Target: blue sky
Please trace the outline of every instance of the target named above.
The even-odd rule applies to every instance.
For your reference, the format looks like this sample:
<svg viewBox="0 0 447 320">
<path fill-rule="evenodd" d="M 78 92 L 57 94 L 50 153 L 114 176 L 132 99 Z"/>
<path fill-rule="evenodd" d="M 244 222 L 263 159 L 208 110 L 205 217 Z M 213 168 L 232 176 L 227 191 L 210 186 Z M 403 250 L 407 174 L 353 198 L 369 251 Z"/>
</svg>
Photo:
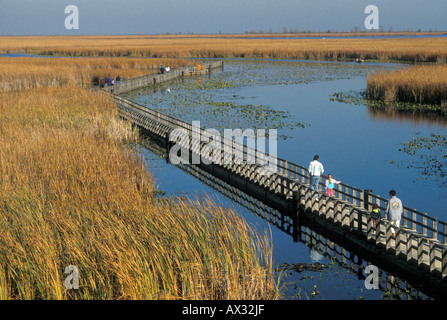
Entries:
<svg viewBox="0 0 447 320">
<path fill-rule="evenodd" d="M 364 22 L 368 15 L 364 13 L 365 7 L 373 4 L 379 8 L 379 25 L 388 31 L 391 26 L 395 30 L 447 30 L 447 1 L 441 0 L 422 1 L 418 0 L 279 0 L 271 1 L 259 0 L 92 0 L 0 0 L 0 35 L 107 34 L 218 33 L 241 33 L 258 30 L 281 32 L 285 29 L 310 29 L 316 31 L 350 31 L 356 26 L 365 31 Z M 64 11 L 67 5 L 76 5 L 79 10 L 79 30 L 66 30 L 64 22 L 68 15 Z"/>
</svg>

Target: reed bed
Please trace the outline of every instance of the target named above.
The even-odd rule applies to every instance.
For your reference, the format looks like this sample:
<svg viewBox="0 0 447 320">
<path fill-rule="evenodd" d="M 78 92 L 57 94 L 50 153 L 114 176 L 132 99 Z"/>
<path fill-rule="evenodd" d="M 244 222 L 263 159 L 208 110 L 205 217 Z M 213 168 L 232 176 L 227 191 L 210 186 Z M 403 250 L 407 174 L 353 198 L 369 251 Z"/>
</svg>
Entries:
<svg viewBox="0 0 447 320">
<path fill-rule="evenodd" d="M 381 100 L 389 102 L 409 102 L 414 103 L 447 106 L 447 65 L 427 65 L 425 66 L 414 66 L 397 71 L 391 71 L 376 73 L 368 76 L 367 83 L 367 95 L 368 99 Z"/>
<path fill-rule="evenodd" d="M 246 38 L 234 36 L 178 36 L 174 35 L 164 36 L 154 36 L 137 35 L 133 36 L 84 36 L 0 37 L 0 53 L 9 53 L 16 52 L 68 56 L 95 56 L 171 58 L 270 58 L 293 59 L 338 60 L 348 60 L 360 57 L 369 60 L 397 60 L 415 62 L 426 62 L 445 63 L 447 59 L 447 38 L 364 39 L 360 37 L 353 39 L 278 39 Z"/>
<path fill-rule="evenodd" d="M 43 87 L 43 80 L 37 78 L 35 82 L 42 83 L 42 87 L 0 92 L 0 231 L 0 299 L 274 299 L 278 297 L 275 284 L 270 236 L 252 230 L 239 215 L 206 199 L 184 200 L 155 197 L 152 177 L 132 146 L 139 138 L 130 123 L 120 120 L 114 103 L 108 96 L 63 83 L 56 87 Z M 72 264 L 79 270 L 79 289 L 66 290 L 64 269 Z"/>
<path fill-rule="evenodd" d="M 52 59 L 44 58 L 0 58 L 0 91 L 19 90 L 28 88 L 51 87 L 55 87 L 71 85 L 86 87 L 99 82 L 101 78 L 105 78 L 109 76 L 115 79 L 119 74 L 123 79 L 131 78 L 158 72 L 161 65 L 168 65 L 173 68 L 179 67 L 191 64 L 193 62 L 182 59 L 143 59 L 121 58 L 93 58 L 85 59 L 63 58 Z"/>
</svg>

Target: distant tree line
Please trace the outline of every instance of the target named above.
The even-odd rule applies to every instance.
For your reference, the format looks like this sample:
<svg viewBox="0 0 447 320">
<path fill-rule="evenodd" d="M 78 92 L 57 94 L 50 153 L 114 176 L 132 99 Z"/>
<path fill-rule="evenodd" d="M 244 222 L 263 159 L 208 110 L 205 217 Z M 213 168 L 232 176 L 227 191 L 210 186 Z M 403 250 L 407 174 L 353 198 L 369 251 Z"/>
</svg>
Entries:
<svg viewBox="0 0 447 320">
<path fill-rule="evenodd" d="M 297 26 L 293 27 L 282 27 L 282 32 L 275 32 L 272 28 L 266 29 L 250 30 L 246 30 L 244 34 L 273 34 L 282 33 L 286 34 L 309 33 L 347 33 L 345 32 L 357 33 L 372 32 L 370 33 L 379 32 L 387 32 L 391 33 L 396 32 L 439 32 L 437 27 L 427 30 L 423 30 L 419 28 L 416 31 L 409 29 L 394 30 L 393 26 L 389 26 L 387 30 L 384 26 L 380 26 L 378 30 L 373 29 L 369 30 L 364 30 L 366 29 L 358 26 L 354 26 L 350 31 L 334 29 L 323 30 L 307 29 L 303 27 L 300 28 Z"/>
</svg>

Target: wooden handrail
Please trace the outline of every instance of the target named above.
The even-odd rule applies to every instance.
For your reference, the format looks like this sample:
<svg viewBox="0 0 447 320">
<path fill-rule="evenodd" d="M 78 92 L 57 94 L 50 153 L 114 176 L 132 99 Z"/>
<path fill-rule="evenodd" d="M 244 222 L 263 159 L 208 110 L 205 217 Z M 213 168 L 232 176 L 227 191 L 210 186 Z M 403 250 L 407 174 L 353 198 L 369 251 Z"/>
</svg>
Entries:
<svg viewBox="0 0 447 320">
<path fill-rule="evenodd" d="M 229 140 L 225 137 L 221 138 L 222 144 L 222 150 L 231 150 L 231 154 L 234 155 L 236 150 L 241 151 L 241 159 L 254 159 L 254 164 L 263 165 L 268 160 L 274 163 L 276 170 L 275 174 L 279 177 L 281 188 L 286 196 L 292 197 L 294 183 L 304 184 L 308 184 L 309 173 L 307 168 L 284 159 L 273 156 L 266 152 L 262 154 L 257 150 L 233 140 Z M 420 229 L 421 234 L 432 239 L 437 239 L 443 243 L 447 243 L 447 222 L 443 221 L 438 221 L 437 217 L 432 217 L 415 209 L 409 208 L 404 205 L 404 213 L 402 216 L 403 223 L 401 224 L 406 227 L 411 225 L 411 230 L 415 230 Z M 388 200 L 372 193 L 365 193 L 366 190 L 351 186 L 345 183 L 341 183 L 334 188 L 335 198 L 345 201 L 356 207 L 361 207 L 366 213 L 373 204 L 378 204 L 379 208 L 384 211 L 386 203 Z M 190 124 L 137 103 L 114 94 L 114 98 L 117 103 L 118 107 L 125 107 L 138 112 L 146 116 L 174 129 L 184 129 L 191 137 L 194 127 Z M 200 136 L 206 136 L 209 134 L 203 129 L 198 127 L 198 132 L 194 132 Z M 320 184 L 323 188 L 327 176 L 323 175 Z"/>
</svg>

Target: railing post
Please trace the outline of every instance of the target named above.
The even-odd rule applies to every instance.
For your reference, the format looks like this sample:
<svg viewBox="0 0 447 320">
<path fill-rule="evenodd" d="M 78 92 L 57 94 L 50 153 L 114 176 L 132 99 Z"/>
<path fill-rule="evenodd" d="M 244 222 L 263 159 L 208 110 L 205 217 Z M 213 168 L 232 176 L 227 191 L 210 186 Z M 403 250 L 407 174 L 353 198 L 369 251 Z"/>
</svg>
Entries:
<svg viewBox="0 0 447 320">
<path fill-rule="evenodd" d="M 414 233 L 410 233 L 407 237 L 406 250 L 407 262 L 413 264 L 417 264 L 417 241 L 416 241 Z M 415 244 L 416 242 L 416 246 Z"/>
<path fill-rule="evenodd" d="M 390 251 L 392 248 L 392 238 L 391 225 L 388 221 L 386 224 L 385 239 L 385 245 L 386 251 Z"/>
<path fill-rule="evenodd" d="M 445 245 L 443 245 L 441 251 L 442 252 L 441 257 L 441 276 L 443 280 L 447 280 L 447 249 Z"/>
<path fill-rule="evenodd" d="M 417 220 L 417 216 L 415 212 L 413 211 L 411 211 L 412 220 L 415 221 Z M 416 231 L 417 228 L 417 224 L 414 222 L 412 222 L 412 230 L 415 231 Z"/>
<path fill-rule="evenodd" d="M 427 227 L 427 219 L 424 215 L 422 218 L 422 234 L 425 236 L 429 235 L 427 233 L 428 230 Z"/>
<path fill-rule="evenodd" d="M 355 223 L 356 225 L 356 221 L 358 218 L 358 214 L 356 210 L 352 210 L 349 215 L 349 225 L 351 229 L 356 230 Z M 357 218 L 356 220 L 356 216 L 357 214 Z"/>
<path fill-rule="evenodd" d="M 293 191 L 292 192 L 292 200 L 293 204 L 292 207 L 293 209 L 292 218 L 295 217 L 299 220 L 299 206 L 300 196 L 300 192 L 299 190 L 295 190 Z"/>
<path fill-rule="evenodd" d="M 364 205 L 363 207 L 369 212 L 373 211 L 372 210 L 372 198 L 371 196 L 373 191 L 370 189 L 366 189 L 363 191 L 364 195 L 363 194 L 364 201 Z"/>
<path fill-rule="evenodd" d="M 436 216 L 433 221 L 432 219 L 432 227 L 433 231 L 432 232 L 432 239 L 437 240 L 438 236 L 438 229 L 437 231 L 438 223 L 437 223 L 438 221 Z"/>
<path fill-rule="evenodd" d="M 370 241 L 373 239 L 374 239 L 374 222 L 372 218 L 370 217 L 368 217 L 367 220 L 367 240 Z"/>
<path fill-rule="evenodd" d="M 442 272 L 437 272 L 442 270 L 438 270 L 437 266 L 437 262 L 439 261 L 437 257 L 437 245 L 436 241 L 430 241 L 429 246 L 429 270 L 432 274 L 436 273 L 440 274 Z"/>
<path fill-rule="evenodd" d="M 417 265 L 419 270 L 423 270 L 427 267 L 429 267 L 429 263 L 425 263 L 427 251 L 425 249 L 425 238 L 419 235 L 416 236 L 417 242 Z"/>
</svg>

